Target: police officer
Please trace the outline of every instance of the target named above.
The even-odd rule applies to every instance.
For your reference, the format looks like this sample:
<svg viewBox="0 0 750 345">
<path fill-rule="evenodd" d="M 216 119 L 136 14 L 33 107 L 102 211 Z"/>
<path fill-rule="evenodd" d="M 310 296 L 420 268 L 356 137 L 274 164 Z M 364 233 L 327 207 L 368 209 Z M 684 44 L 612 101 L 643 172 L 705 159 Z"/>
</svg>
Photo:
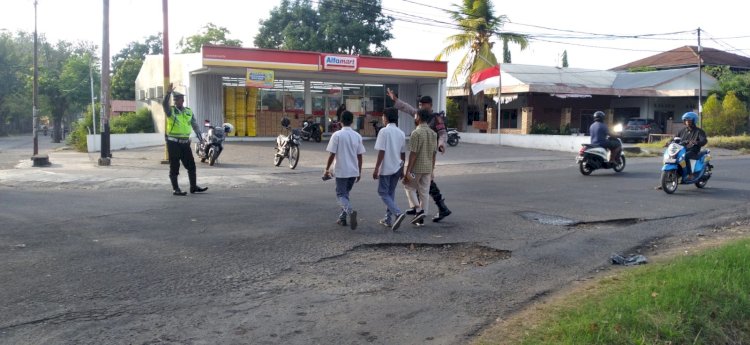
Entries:
<svg viewBox="0 0 750 345">
<path fill-rule="evenodd" d="M 196 183 L 196 167 L 189 139 L 191 129 L 196 133 L 198 140 L 203 141 L 201 133 L 192 110 L 188 107 L 184 107 L 184 95 L 174 91 L 174 86 L 170 84 L 163 101 L 163 107 L 167 119 L 165 135 L 170 166 L 169 176 L 173 189 L 173 195 L 178 196 L 183 196 L 187 194 L 180 189 L 178 183 L 180 161 L 188 172 L 190 187 L 190 193 L 194 193 L 205 192 L 208 188 L 198 186 Z M 174 106 L 170 106 L 169 101 L 170 95 L 173 95 Z"/>
<path fill-rule="evenodd" d="M 452 213 L 445 204 L 445 200 L 442 195 L 438 187 L 434 181 L 434 173 L 430 184 L 429 193 L 438 208 L 438 212 L 431 220 L 437 223 Z M 445 154 L 445 146 L 447 138 L 447 131 L 443 117 L 434 113 L 429 122 L 429 126 L 437 133 L 438 141 L 437 146 L 438 150 L 441 154 Z M 398 99 L 397 95 L 389 87 L 386 94 L 395 102 L 394 107 L 401 111 L 415 116 L 418 110 L 406 103 Z M 430 96 L 422 96 L 419 101 L 419 108 L 432 112 L 432 100 Z M 416 209 L 411 209 L 405 212 L 411 215 L 416 214 Z"/>
</svg>

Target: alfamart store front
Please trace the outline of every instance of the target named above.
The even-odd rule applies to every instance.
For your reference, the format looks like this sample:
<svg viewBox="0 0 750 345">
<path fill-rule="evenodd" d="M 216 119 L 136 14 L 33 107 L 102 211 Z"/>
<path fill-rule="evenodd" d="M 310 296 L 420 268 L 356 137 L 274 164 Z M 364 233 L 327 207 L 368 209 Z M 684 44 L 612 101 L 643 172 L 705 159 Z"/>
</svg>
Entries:
<svg viewBox="0 0 750 345">
<path fill-rule="evenodd" d="M 446 62 L 388 58 L 367 56 L 354 56 L 309 52 L 227 47 L 203 46 L 201 53 L 170 56 L 170 80 L 178 91 L 186 94 L 186 105 L 194 110 L 199 122 L 207 119 L 214 123 L 230 122 L 235 126 L 234 137 L 275 137 L 281 130 L 280 122 L 283 117 L 290 118 L 293 126 L 300 127 L 305 118 L 319 124 L 327 134 L 337 129 L 336 109 L 342 104 L 356 116 L 353 127 L 365 136 L 375 136 L 372 120 L 379 121 L 384 108 L 394 104 L 386 94 L 387 87 L 396 91 L 401 99 L 415 106 L 420 96 L 428 95 L 433 98 L 435 111 L 445 110 Z M 163 98 L 163 56 L 147 56 L 136 81 L 138 107 L 150 107 L 159 132 L 164 132 L 164 114 L 160 104 Z M 399 126 L 408 134 L 415 127 L 411 114 L 400 113 Z"/>
</svg>

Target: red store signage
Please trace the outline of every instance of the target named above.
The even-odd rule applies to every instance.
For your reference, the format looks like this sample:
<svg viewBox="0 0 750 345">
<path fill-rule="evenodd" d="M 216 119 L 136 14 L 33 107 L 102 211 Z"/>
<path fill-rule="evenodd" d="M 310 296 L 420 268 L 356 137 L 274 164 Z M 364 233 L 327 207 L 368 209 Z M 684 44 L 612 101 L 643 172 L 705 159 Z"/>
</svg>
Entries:
<svg viewBox="0 0 750 345">
<path fill-rule="evenodd" d="M 332 55 L 323 55 L 323 70 L 357 71 L 357 57 L 350 56 Z"/>
</svg>

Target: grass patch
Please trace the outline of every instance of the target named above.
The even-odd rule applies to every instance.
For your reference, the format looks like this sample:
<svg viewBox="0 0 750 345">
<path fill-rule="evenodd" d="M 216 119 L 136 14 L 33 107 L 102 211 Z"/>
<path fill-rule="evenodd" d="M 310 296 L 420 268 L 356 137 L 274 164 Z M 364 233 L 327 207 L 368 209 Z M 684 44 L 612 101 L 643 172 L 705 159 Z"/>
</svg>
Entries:
<svg viewBox="0 0 750 345">
<path fill-rule="evenodd" d="M 744 239 L 716 249 L 707 250 L 697 255 L 681 257 L 664 264 L 652 264 L 623 271 L 616 275 L 599 281 L 590 289 L 537 311 L 534 315 L 540 315 L 541 320 L 530 320 L 531 327 L 521 321 L 516 321 L 517 325 L 507 326 L 525 328 L 511 333 L 511 338 L 493 337 L 492 330 L 478 340 L 478 344 L 750 344 L 750 240 Z"/>
<path fill-rule="evenodd" d="M 729 137 L 725 136 L 719 136 L 709 137 L 707 146 L 735 150 L 741 150 L 745 151 L 750 150 L 750 136 L 746 135 L 740 136 L 733 136 Z"/>
</svg>

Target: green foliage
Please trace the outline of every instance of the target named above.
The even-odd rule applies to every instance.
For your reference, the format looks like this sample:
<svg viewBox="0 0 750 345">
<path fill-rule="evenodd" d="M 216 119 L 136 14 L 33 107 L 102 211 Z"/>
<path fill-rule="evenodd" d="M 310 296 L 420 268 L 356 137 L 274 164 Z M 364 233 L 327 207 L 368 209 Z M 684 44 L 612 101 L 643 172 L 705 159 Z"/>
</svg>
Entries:
<svg viewBox="0 0 750 345">
<path fill-rule="evenodd" d="M 271 11 L 269 19 L 261 20 L 259 32 L 254 39 L 255 46 L 262 48 L 315 51 L 331 53 L 392 56 L 384 43 L 393 37 L 390 31 L 394 18 L 382 14 L 381 1 L 319 0 L 317 8 L 313 8 L 311 0 L 284 0 Z"/>
<path fill-rule="evenodd" d="M 454 128 L 458 127 L 459 120 L 461 116 L 461 112 L 459 104 L 456 100 L 447 97 L 446 106 L 447 127 Z"/>
<path fill-rule="evenodd" d="M 151 111 L 147 108 L 142 108 L 134 113 L 124 113 L 111 119 L 110 124 L 110 131 L 112 134 L 131 133 L 154 133 L 155 131 L 152 115 Z"/>
<path fill-rule="evenodd" d="M 530 130 L 530 134 L 556 134 L 557 131 L 548 126 L 546 123 L 541 122 L 537 122 L 535 121 L 532 125 Z"/>
<path fill-rule="evenodd" d="M 139 42 L 135 41 L 131 42 L 117 54 L 112 57 L 112 70 L 116 74 L 121 65 L 128 60 L 135 59 L 143 61 L 146 55 L 163 54 L 163 41 L 162 34 L 158 33 L 157 35 L 152 35 L 146 38 L 144 42 Z"/>
<path fill-rule="evenodd" d="M 750 72 L 738 73 L 724 72 L 720 75 L 718 87 L 711 93 L 717 93 L 720 98 L 724 98 L 732 90 L 741 101 L 746 103 L 750 101 Z"/>
<path fill-rule="evenodd" d="M 80 152 L 87 152 L 87 136 L 93 128 L 93 124 L 91 108 L 89 105 L 83 118 L 73 123 L 72 126 L 71 131 L 66 141 L 68 145 L 73 147 Z M 97 113 L 99 112 L 100 108 L 97 103 Z"/>
<path fill-rule="evenodd" d="M 717 148 L 721 148 L 733 150 L 750 150 L 750 137 L 746 133 L 745 135 L 726 137 L 728 136 L 716 136 L 708 138 L 709 143 L 708 146 Z"/>
<path fill-rule="evenodd" d="M 562 135 L 570 135 L 571 133 L 570 124 L 568 123 L 562 126 L 561 127 L 559 133 Z"/>
<path fill-rule="evenodd" d="M 656 71 L 658 70 L 654 67 L 644 66 L 640 67 L 629 68 L 628 71 L 629 72 L 647 72 Z"/>
<path fill-rule="evenodd" d="M 454 9 L 446 11 L 457 26 L 461 28 L 461 32 L 447 38 L 448 45 L 437 55 L 436 60 L 441 60 L 447 56 L 465 50 L 465 55 L 460 59 L 451 79 L 455 83 L 463 76 L 468 84 L 471 73 L 490 67 L 497 64 L 497 59 L 492 51 L 493 39 L 497 38 L 504 43 L 509 42 L 519 45 L 522 50 L 528 46 L 528 37 L 521 34 L 506 32 L 501 29 L 509 19 L 504 15 L 496 15 L 492 1 L 487 0 L 464 0 L 459 4 L 453 4 Z M 509 50 L 507 56 L 504 52 L 504 57 L 510 62 L 510 55 Z"/>
<path fill-rule="evenodd" d="M 240 40 L 228 39 L 227 36 L 231 32 L 226 28 L 217 26 L 211 22 L 203 26 L 203 30 L 201 33 L 185 38 L 181 38 L 178 44 L 177 49 L 182 53 L 195 53 L 200 52 L 201 47 L 204 45 L 218 45 L 239 47 L 243 44 Z"/>
<path fill-rule="evenodd" d="M 135 57 L 133 58 L 129 58 L 123 61 L 115 71 L 111 80 L 111 95 L 112 99 L 123 100 L 135 100 L 135 81 L 145 60 Z"/>
<path fill-rule="evenodd" d="M 707 135 L 711 136 L 727 132 L 722 126 L 723 123 L 721 118 L 722 112 L 722 106 L 717 94 L 712 94 L 707 99 L 703 105 L 703 109 L 701 121 L 701 126 Z"/>
<path fill-rule="evenodd" d="M 718 249 L 710 250 L 700 254 L 678 258 L 667 264 L 654 264 L 637 268 L 601 281 L 592 292 L 580 294 L 560 305 L 544 310 L 545 319 L 536 327 L 520 332 L 523 336 L 522 344 L 744 344 L 750 342 L 750 295 L 746 294 L 750 282 L 750 241 L 743 240 Z"/>
<path fill-rule="evenodd" d="M 32 66 L 33 62 L 32 54 L 33 40 L 27 33 L 21 32 L 14 35 L 7 33 L 0 34 L 0 136 L 14 132 L 27 131 L 31 130 L 31 119 L 32 99 L 31 82 L 33 74 Z"/>
<path fill-rule="evenodd" d="M 707 66 L 703 67 L 703 71 L 708 74 L 712 76 L 718 80 L 721 80 L 729 76 L 733 73 L 730 68 L 730 66 Z"/>
</svg>

